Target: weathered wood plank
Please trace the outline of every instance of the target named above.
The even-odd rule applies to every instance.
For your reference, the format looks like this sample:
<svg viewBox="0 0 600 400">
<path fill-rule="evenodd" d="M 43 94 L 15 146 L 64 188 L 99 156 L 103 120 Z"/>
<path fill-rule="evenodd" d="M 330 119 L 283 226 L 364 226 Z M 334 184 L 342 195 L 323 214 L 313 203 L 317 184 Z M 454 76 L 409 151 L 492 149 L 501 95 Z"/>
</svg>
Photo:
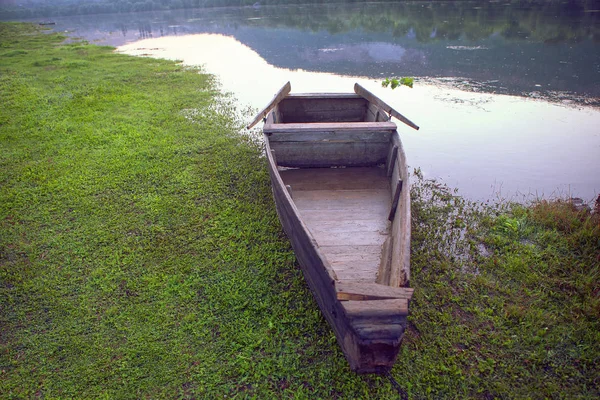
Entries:
<svg viewBox="0 0 600 400">
<path fill-rule="evenodd" d="M 270 153 L 272 158 L 275 165 L 277 165 L 277 160 L 275 152 L 275 150 L 270 150 Z"/>
<path fill-rule="evenodd" d="M 347 261 L 345 262 L 337 261 L 329 262 L 338 277 L 338 281 L 340 279 L 339 272 L 346 272 L 367 273 L 373 278 L 375 278 L 376 274 L 377 260 L 354 260 L 349 262 Z M 375 283 L 374 279 L 372 279 L 366 282 Z"/>
<path fill-rule="evenodd" d="M 316 239 L 318 243 L 324 246 L 337 246 L 347 244 L 345 245 L 358 246 L 374 246 L 376 245 L 381 246 L 385 241 L 387 234 L 375 231 L 376 232 L 338 232 L 316 231 L 311 230 L 312 235 Z"/>
<path fill-rule="evenodd" d="M 393 241 L 392 246 L 389 281 L 384 283 L 394 287 L 405 286 L 409 286 L 410 282 L 410 246 L 411 228 L 410 189 L 408 171 L 406 163 L 406 157 L 398 134 L 392 136 L 392 143 L 398 146 L 398 157 L 396 167 L 391 179 L 402 179 L 403 183 L 403 187 L 401 191 L 395 218 L 392 224 L 391 235 Z"/>
<path fill-rule="evenodd" d="M 362 343 L 368 343 L 374 341 L 384 341 L 380 339 L 383 337 L 387 339 L 386 341 L 390 347 L 398 347 L 405 329 L 406 321 L 406 315 L 400 315 L 397 317 L 390 321 L 381 321 L 377 320 L 375 324 L 370 319 L 357 319 L 352 322 L 352 327 L 356 335 L 361 338 Z M 378 353 L 380 358 L 384 354 Z"/>
<path fill-rule="evenodd" d="M 390 122 L 391 120 L 391 116 L 386 113 L 385 111 L 378 107 L 377 106 L 378 111 L 376 114 L 376 122 Z"/>
<path fill-rule="evenodd" d="M 261 119 L 265 118 L 271 109 L 272 109 L 288 95 L 291 90 L 291 83 L 288 81 L 276 94 L 268 105 L 262 110 L 261 110 L 250 124 L 248 124 L 247 129 L 251 128 L 258 123 Z"/>
<path fill-rule="evenodd" d="M 370 102 L 366 112 L 365 121 L 368 122 L 390 122 L 390 118 L 386 112 L 376 105 Z"/>
<path fill-rule="evenodd" d="M 394 145 L 392 146 L 391 147 L 391 154 L 388 155 L 388 158 L 386 162 L 386 171 L 387 171 L 386 175 L 391 178 L 393 171 L 394 167 L 395 167 L 398 154 L 398 146 Z"/>
<path fill-rule="evenodd" d="M 367 282 L 374 283 L 376 279 L 378 270 L 378 260 L 356 260 L 349 262 L 334 261 L 330 263 L 336 274 L 338 282 L 347 282 L 349 281 L 362 283 Z"/>
<path fill-rule="evenodd" d="M 381 252 L 381 256 L 375 283 L 382 284 L 386 285 L 389 283 L 391 271 L 391 260 L 393 241 L 391 236 L 388 236 L 385 241 L 382 247 Z"/>
<path fill-rule="evenodd" d="M 382 208 L 361 210 L 360 214 L 357 215 L 346 210 L 327 209 L 323 210 L 315 209 L 303 209 L 299 211 L 303 219 L 308 225 L 314 221 L 349 222 L 363 220 L 369 220 L 373 219 L 386 221 L 389 210 L 384 207 L 380 207 Z"/>
<path fill-rule="evenodd" d="M 280 172 L 281 176 L 285 183 L 291 185 L 297 190 L 355 190 L 390 189 L 389 179 L 385 175 L 385 169 L 376 167 L 351 167 L 347 168 L 313 168 L 291 169 Z"/>
<path fill-rule="evenodd" d="M 359 99 L 363 97 L 355 93 L 349 93 L 345 92 L 343 93 L 291 93 L 286 97 L 293 99 L 303 99 L 307 100 L 328 98 L 326 99 Z"/>
<path fill-rule="evenodd" d="M 305 222 L 313 234 L 320 233 L 326 234 L 349 233 L 355 234 L 366 233 L 372 233 L 387 234 L 388 230 L 388 222 L 384 219 L 373 218 L 367 219 L 368 218 L 353 219 L 355 220 L 348 219 L 344 221 L 307 219 L 303 217 Z M 299 213 L 303 216 L 301 208 Z M 322 246 L 324 244 L 318 243 Z"/>
<path fill-rule="evenodd" d="M 272 142 L 272 148 L 276 150 L 278 155 L 278 165 L 289 167 L 320 167 L 343 166 L 373 166 L 384 162 L 386 157 L 388 146 L 386 143 L 373 142 L 350 142 L 338 143 L 334 142 L 330 143 L 324 142 L 319 143 L 303 142 Z"/>
<path fill-rule="evenodd" d="M 394 320 L 394 319 L 399 320 L 401 316 L 405 316 L 408 315 L 408 299 L 396 298 L 398 299 L 373 300 L 365 301 L 344 301 L 342 304 L 347 316 L 352 319 L 360 318 L 371 319 L 378 319 L 378 321 L 373 321 L 374 326 L 383 319 Z M 353 285 L 349 283 L 348 285 Z"/>
<path fill-rule="evenodd" d="M 379 114 L 379 109 L 374 104 L 369 102 L 369 104 L 367 108 L 365 118 L 365 122 L 376 122 Z"/>
<path fill-rule="evenodd" d="M 338 300 L 372 300 L 395 299 L 403 299 L 410 300 L 415 289 L 403 287 L 394 287 L 373 283 L 346 283 L 336 282 L 335 288 L 337 293 Z"/>
<path fill-rule="evenodd" d="M 418 126 L 376 96 L 372 93 L 357 83 L 356 83 L 354 87 L 355 92 L 371 102 L 375 104 L 402 122 L 415 129 L 419 131 L 419 126 Z"/>
<path fill-rule="evenodd" d="M 339 130 L 337 131 L 304 131 L 294 132 L 284 131 L 272 132 L 270 138 L 270 143 L 279 142 L 338 142 L 378 142 L 389 143 L 391 135 L 394 132 L 390 130 L 364 131 L 360 130 L 348 131 Z"/>
<path fill-rule="evenodd" d="M 366 282 L 375 282 L 377 277 L 381 255 L 381 243 L 373 245 L 353 245 L 321 246 L 320 249 L 328 260 L 339 281 L 343 281 L 348 280 Z"/>
<path fill-rule="evenodd" d="M 345 210 L 352 214 L 362 209 L 366 209 L 375 211 L 384 210 L 387 215 L 389 213 L 390 201 L 389 199 L 390 191 L 385 189 L 373 189 L 371 190 L 347 190 L 343 191 L 311 190 L 296 191 L 296 196 L 294 200 L 298 208 L 303 212 L 306 210 Z"/>
<path fill-rule="evenodd" d="M 359 283 L 366 282 L 371 282 L 375 279 L 372 272 L 344 270 L 340 270 L 336 272 L 339 282 Z"/>
<path fill-rule="evenodd" d="M 403 184 L 403 180 L 399 179 L 397 182 L 396 188 L 395 189 L 390 212 L 388 218 L 390 221 L 394 220 L 400 198 L 402 192 Z"/>
<path fill-rule="evenodd" d="M 316 132 L 352 132 L 350 131 L 376 132 L 395 131 L 397 127 L 395 123 L 391 122 L 322 122 L 320 123 L 283 123 L 265 124 L 263 130 L 268 136 L 270 133 L 285 132 L 291 133 L 298 132 L 305 132 L 309 131 Z"/>
<path fill-rule="evenodd" d="M 365 112 L 368 102 L 363 98 L 315 98 L 308 100 L 305 98 L 300 99 L 287 97 L 286 100 L 281 102 L 279 107 L 283 117 L 282 122 L 287 123 L 304 123 L 327 122 L 358 122 L 363 121 Z"/>
<path fill-rule="evenodd" d="M 350 263 L 357 261 L 363 260 L 367 262 L 374 262 L 378 261 L 381 255 L 381 247 L 377 245 L 365 246 L 356 246 L 343 245 L 339 246 L 320 246 L 320 250 L 326 257 L 329 260 L 333 259 L 341 263 Z"/>
</svg>

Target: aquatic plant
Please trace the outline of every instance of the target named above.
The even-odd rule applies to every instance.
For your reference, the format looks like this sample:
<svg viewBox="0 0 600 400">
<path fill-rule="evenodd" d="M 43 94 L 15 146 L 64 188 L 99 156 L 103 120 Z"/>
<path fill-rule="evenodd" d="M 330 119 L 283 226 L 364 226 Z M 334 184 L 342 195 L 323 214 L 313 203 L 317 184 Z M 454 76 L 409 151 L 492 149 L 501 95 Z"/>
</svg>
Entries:
<svg viewBox="0 0 600 400">
<path fill-rule="evenodd" d="M 391 87 L 391 89 L 394 89 L 401 85 L 407 86 L 411 88 L 413 88 L 414 80 L 414 78 L 410 77 L 402 77 L 400 78 L 387 78 L 383 81 L 382 82 L 382 87 Z"/>
</svg>

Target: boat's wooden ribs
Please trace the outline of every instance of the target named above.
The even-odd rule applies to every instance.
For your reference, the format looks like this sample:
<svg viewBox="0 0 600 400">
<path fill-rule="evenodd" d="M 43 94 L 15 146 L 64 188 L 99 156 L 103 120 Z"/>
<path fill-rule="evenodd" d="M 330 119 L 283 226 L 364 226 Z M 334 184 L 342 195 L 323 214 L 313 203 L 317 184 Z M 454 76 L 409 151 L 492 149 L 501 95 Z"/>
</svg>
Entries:
<svg viewBox="0 0 600 400">
<path fill-rule="evenodd" d="M 387 176 L 391 178 L 393 171 L 396 164 L 398 153 L 398 147 L 399 146 L 395 145 L 391 148 L 391 153 L 388 157 L 386 166 Z"/>
</svg>

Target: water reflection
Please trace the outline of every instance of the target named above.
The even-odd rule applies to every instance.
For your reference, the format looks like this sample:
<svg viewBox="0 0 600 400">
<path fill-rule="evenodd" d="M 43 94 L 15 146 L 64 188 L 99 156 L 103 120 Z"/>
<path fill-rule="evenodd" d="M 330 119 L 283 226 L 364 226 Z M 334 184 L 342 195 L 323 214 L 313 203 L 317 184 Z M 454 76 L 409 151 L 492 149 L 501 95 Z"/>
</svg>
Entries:
<svg viewBox="0 0 600 400">
<path fill-rule="evenodd" d="M 181 60 L 188 64 L 203 65 L 207 71 L 218 76 L 225 90 L 233 92 L 241 104 L 261 109 L 284 82 L 291 80 L 293 92 L 350 92 L 355 82 L 359 82 L 422 127 L 418 132 L 400 125 L 400 130 L 411 167 L 421 167 L 427 177 L 440 177 L 470 198 L 485 200 L 497 196 L 520 200 L 533 196 L 574 195 L 591 200 L 600 188 L 600 177 L 597 173 L 600 157 L 600 111 L 589 108 L 577 109 L 519 97 L 466 92 L 441 86 L 418 82 L 413 89 L 403 87 L 394 91 L 383 89 L 378 80 L 366 77 L 355 77 L 274 67 L 254 50 L 232 37 L 212 34 L 203 34 L 145 40 L 120 47 L 119 51 L 139 55 L 150 54 L 155 56 Z"/>
<path fill-rule="evenodd" d="M 570 92 L 573 100 L 600 105 L 600 14 L 594 1 L 544 2 L 458 1 L 454 2 L 409 2 L 393 3 L 255 7 L 180 10 L 176 11 L 56 18 L 56 28 L 97 42 L 119 45 L 138 39 L 195 33 L 216 33 L 232 36 L 255 51 L 271 64 L 279 67 L 374 77 L 386 76 L 457 77 L 488 84 L 476 85 L 478 89 L 497 93 L 528 94 L 556 97 L 556 92 Z"/>
</svg>

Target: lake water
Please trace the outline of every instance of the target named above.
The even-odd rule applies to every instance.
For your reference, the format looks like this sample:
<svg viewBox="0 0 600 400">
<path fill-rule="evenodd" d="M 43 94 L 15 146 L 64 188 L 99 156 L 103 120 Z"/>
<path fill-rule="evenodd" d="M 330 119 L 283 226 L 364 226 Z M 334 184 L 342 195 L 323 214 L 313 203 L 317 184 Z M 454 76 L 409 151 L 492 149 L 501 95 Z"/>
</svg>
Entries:
<svg viewBox="0 0 600 400">
<path fill-rule="evenodd" d="M 262 108 L 286 81 L 291 81 L 293 92 L 349 92 L 358 81 L 422 127 L 418 132 L 402 125 L 400 131 L 411 167 L 420 167 L 426 176 L 439 178 L 468 197 L 481 200 L 497 197 L 519 200 L 539 196 L 570 195 L 592 200 L 600 190 L 600 46 L 600 11 L 589 5 L 595 2 L 575 2 L 520 6 L 505 2 L 409 2 L 405 3 L 361 5 L 253 7 L 56 18 L 55 29 L 99 43 L 115 45 L 123 52 L 177 59 L 191 65 L 201 65 L 219 78 L 224 90 L 232 92 L 242 107 Z M 414 88 L 382 89 L 380 81 L 391 76 L 417 76 Z"/>
</svg>

